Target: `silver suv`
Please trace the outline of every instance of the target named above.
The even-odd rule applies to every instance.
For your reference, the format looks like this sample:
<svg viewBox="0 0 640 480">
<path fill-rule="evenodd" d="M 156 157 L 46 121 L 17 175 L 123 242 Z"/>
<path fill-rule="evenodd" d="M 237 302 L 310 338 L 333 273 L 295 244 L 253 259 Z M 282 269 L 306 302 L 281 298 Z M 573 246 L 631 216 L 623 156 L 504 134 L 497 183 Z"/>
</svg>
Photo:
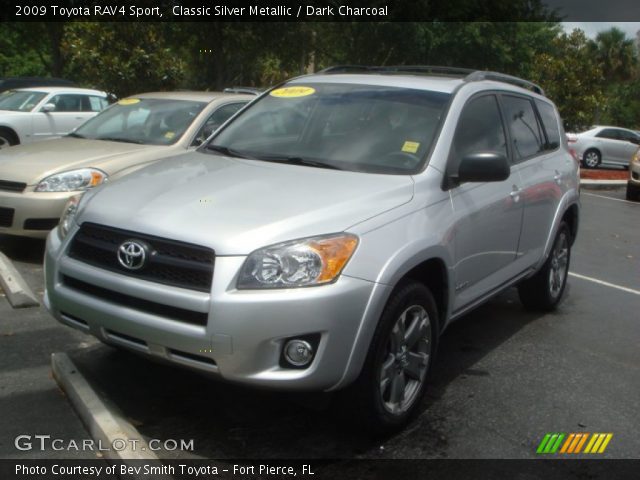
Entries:
<svg viewBox="0 0 640 480">
<path fill-rule="evenodd" d="M 46 256 L 46 305 L 58 321 L 96 336 L 104 342 L 242 383 L 275 389 L 333 391 L 349 387 L 349 401 L 372 429 L 386 432 L 402 426 L 418 409 L 441 334 L 452 321 L 514 284 L 526 308 L 551 311 L 563 297 L 579 215 L 578 166 L 569 152 L 557 110 L 538 87 L 523 80 L 500 74 L 425 67 L 335 67 L 316 74 L 296 78 L 268 91 L 237 114 L 197 151 L 180 155 L 99 187 L 70 202 L 59 227 L 49 235 Z"/>
</svg>

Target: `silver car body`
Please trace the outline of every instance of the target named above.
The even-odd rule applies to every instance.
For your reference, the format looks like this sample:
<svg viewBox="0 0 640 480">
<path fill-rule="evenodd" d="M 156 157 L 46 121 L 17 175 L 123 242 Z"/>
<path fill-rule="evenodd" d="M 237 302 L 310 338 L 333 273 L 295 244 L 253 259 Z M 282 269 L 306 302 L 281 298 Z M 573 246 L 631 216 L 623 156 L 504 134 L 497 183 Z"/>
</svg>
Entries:
<svg viewBox="0 0 640 480">
<path fill-rule="evenodd" d="M 156 92 L 136 95 L 134 98 L 197 101 L 207 104 L 189 126 L 179 140 L 170 145 L 138 144 L 79 138 L 61 138 L 30 145 L 18 146 L 0 151 L 0 209 L 13 212 L 11 224 L 0 215 L 0 233 L 38 238 L 44 238 L 60 216 L 67 199 L 79 192 L 36 192 L 37 184 L 48 176 L 80 168 L 95 168 L 106 173 L 111 181 L 161 159 L 195 149 L 201 140 L 196 138 L 202 132 L 207 121 L 224 107 L 245 104 L 256 97 L 252 95 L 227 94 L 218 92 Z M 22 189 L 17 189 L 15 185 L 22 185 Z M 38 228 L 29 228 L 30 224 Z"/>
<path fill-rule="evenodd" d="M 56 230 L 49 235 L 45 263 L 46 286 L 45 303 L 57 320 L 111 343 L 238 382 L 275 388 L 331 391 L 346 386 L 359 375 L 381 313 L 395 285 L 411 270 L 427 265 L 439 274 L 431 278 L 441 307 L 440 329 L 497 293 L 531 275 L 545 262 L 562 219 L 568 217 L 576 231 L 579 196 L 578 170 L 562 134 L 558 148 L 512 166 L 508 180 L 492 183 L 468 183 L 446 190 L 442 186 L 453 135 L 464 105 L 473 97 L 484 92 L 500 92 L 535 98 L 550 104 L 546 98 L 506 83 L 404 75 L 311 75 L 292 81 L 290 85 L 329 82 L 402 86 L 453 94 L 425 168 L 414 175 L 371 174 L 217 156 L 196 152 L 160 162 L 87 194 L 78 210 L 77 221 L 63 240 Z M 109 271 L 68 256 L 68 249 L 81 225 L 96 224 L 206 247 L 215 250 L 215 265 L 211 288 L 205 292 L 166 286 Z M 259 248 L 283 241 L 336 232 L 349 232 L 360 239 L 356 250 L 335 283 L 314 287 L 243 291 L 235 286 L 247 255 Z M 279 362 L 284 339 L 317 331 L 322 336 L 313 363 L 306 369 L 282 368 Z M 138 300 L 204 314 L 204 324 L 196 325 L 153 313 Z"/>
<path fill-rule="evenodd" d="M 95 108 L 107 106 L 107 94 L 102 91 L 88 89 L 65 87 L 33 87 L 35 88 L 17 89 L 16 92 L 35 92 L 44 94 L 44 96 L 26 111 L 16 111 L 0 110 L 0 127 L 12 131 L 17 137 L 21 145 L 62 136 L 67 134 L 90 118 L 99 113 L 100 109 L 89 111 L 72 108 L 61 111 L 57 110 L 47 111 L 45 105 L 51 104 L 59 96 L 65 96 L 90 99 L 92 97 L 97 97 L 103 100 Z"/>
<path fill-rule="evenodd" d="M 635 131 L 617 127 L 605 126 L 596 126 L 584 132 L 576 134 L 568 134 L 569 143 L 585 166 L 594 167 L 600 165 L 591 163 L 599 156 L 601 164 L 628 166 L 632 158 L 640 143 L 640 135 Z M 589 156 L 589 152 L 596 152 L 588 160 L 585 155 Z"/>
</svg>

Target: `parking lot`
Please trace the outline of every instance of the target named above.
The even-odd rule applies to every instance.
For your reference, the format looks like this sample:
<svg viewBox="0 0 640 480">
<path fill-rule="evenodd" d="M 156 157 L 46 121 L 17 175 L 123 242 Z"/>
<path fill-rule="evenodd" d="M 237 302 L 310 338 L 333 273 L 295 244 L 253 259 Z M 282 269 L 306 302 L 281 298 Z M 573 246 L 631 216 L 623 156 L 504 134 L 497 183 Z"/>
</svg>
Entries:
<svg viewBox="0 0 640 480">
<path fill-rule="evenodd" d="M 637 401 L 640 396 L 640 238 L 638 223 L 640 205 L 624 201 L 624 191 L 583 190 L 581 225 L 573 251 L 567 296 L 556 313 L 543 315 L 525 312 L 512 289 L 453 324 L 443 337 L 436 366 L 420 417 L 401 433 L 390 438 L 372 439 L 356 429 L 343 408 L 345 400 L 339 396 L 277 393 L 251 390 L 207 379 L 200 375 L 163 365 L 100 344 L 92 338 L 56 323 L 42 307 L 14 310 L 5 299 L 0 299 L 0 403 L 0 458 L 54 458 L 59 452 L 17 451 L 13 443 L 16 435 L 44 433 L 64 439 L 82 439 L 88 436 L 73 409 L 50 375 L 51 352 L 67 352 L 101 398 L 123 413 L 146 439 L 193 439 L 193 451 L 166 450 L 158 453 L 163 458 L 263 458 L 267 459 L 332 458 L 534 458 L 540 441 L 547 432 L 611 432 L 614 436 L 602 458 L 640 458 Z M 0 237 L 0 250 L 10 257 L 34 292 L 41 296 L 44 241 Z M 73 455 L 94 458 L 90 451 Z"/>
</svg>

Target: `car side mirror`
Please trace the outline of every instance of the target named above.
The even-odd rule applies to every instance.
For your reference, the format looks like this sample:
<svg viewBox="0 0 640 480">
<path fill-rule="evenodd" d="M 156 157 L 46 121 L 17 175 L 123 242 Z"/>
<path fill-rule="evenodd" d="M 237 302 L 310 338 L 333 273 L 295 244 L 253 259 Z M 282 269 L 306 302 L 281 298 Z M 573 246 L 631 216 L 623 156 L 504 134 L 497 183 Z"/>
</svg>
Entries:
<svg viewBox="0 0 640 480">
<path fill-rule="evenodd" d="M 43 105 L 41 109 L 41 111 L 45 113 L 49 113 L 55 110 L 56 108 L 55 104 L 51 103 L 46 103 L 48 104 Z"/>
<path fill-rule="evenodd" d="M 510 175 L 510 166 L 505 155 L 499 153 L 489 152 L 477 152 L 466 155 L 461 161 L 459 167 L 457 176 L 453 178 L 457 183 L 468 182 L 496 182 L 506 180 Z"/>
</svg>

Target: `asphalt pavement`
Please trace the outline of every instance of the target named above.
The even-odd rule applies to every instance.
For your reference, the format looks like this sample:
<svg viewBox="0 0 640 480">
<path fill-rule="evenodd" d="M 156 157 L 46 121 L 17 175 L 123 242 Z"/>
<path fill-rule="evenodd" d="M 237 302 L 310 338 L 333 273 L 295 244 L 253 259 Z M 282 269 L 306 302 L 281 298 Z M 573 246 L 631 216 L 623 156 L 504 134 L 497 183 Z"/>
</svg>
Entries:
<svg viewBox="0 0 640 480">
<path fill-rule="evenodd" d="M 55 456 L 57 452 L 17 452 L 13 444 L 16 435 L 27 433 L 45 433 L 64 438 L 88 438 L 79 420 L 49 374 L 50 353 L 65 350 L 98 393 L 127 417 L 146 439 L 193 439 L 193 452 L 162 451 L 162 458 L 263 458 L 268 459 L 339 458 L 535 458 L 537 446 L 547 432 L 610 432 L 614 435 L 607 449 L 599 458 L 640 458 L 639 412 L 640 378 L 640 231 L 637 227 L 640 205 L 624 201 L 623 191 L 583 191 L 579 237 L 572 251 L 571 275 L 565 300 L 555 313 L 542 315 L 523 311 L 514 289 L 508 291 L 453 324 L 442 337 L 437 363 L 419 418 L 398 435 L 375 440 L 353 427 L 341 397 L 327 395 L 274 393 L 235 386 L 110 348 L 51 319 L 42 307 L 15 311 L 0 298 L 0 411 L 7 414 L 0 417 L 0 458 Z M 0 249 L 9 256 L 35 293 L 42 293 L 42 242 L 0 238 Z"/>
</svg>

